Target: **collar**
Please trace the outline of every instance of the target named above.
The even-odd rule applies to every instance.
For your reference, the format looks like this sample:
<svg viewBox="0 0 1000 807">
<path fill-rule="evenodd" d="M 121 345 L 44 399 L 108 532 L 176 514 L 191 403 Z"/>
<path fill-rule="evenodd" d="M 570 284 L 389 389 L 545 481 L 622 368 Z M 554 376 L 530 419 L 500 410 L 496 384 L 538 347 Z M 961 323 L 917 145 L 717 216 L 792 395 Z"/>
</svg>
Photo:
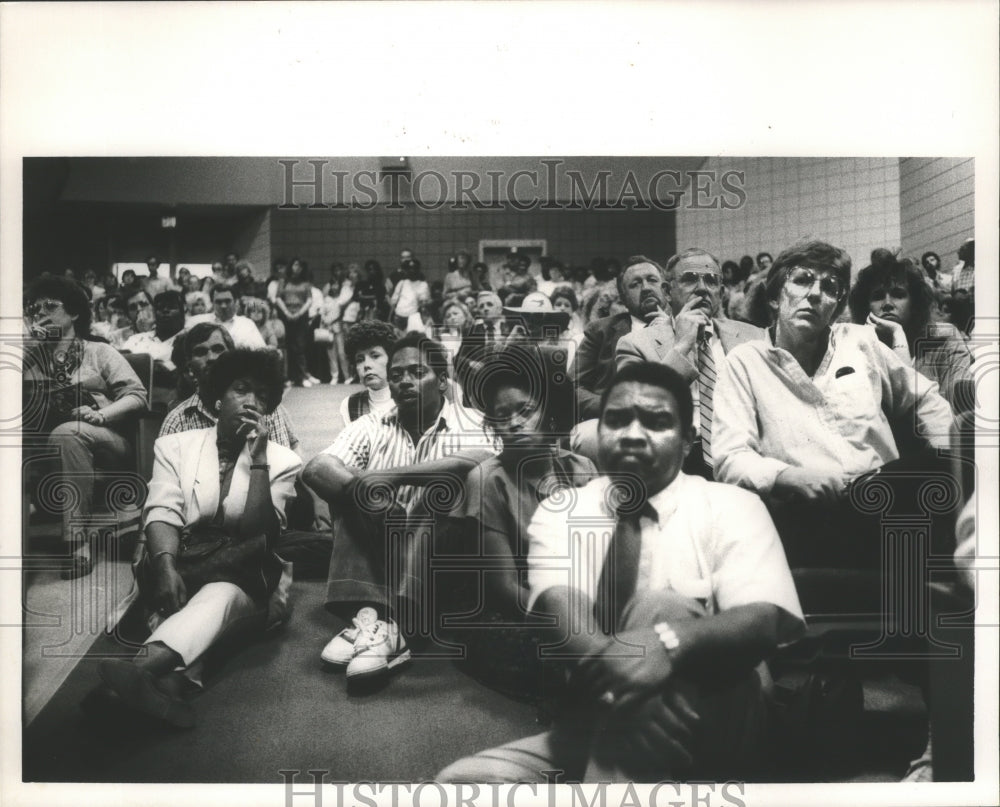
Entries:
<svg viewBox="0 0 1000 807">
<path fill-rule="evenodd" d="M 684 472 L 678 472 L 677 476 L 663 489 L 649 497 L 648 503 L 656 513 L 658 523 L 663 526 L 676 509 L 679 501 L 682 497 L 685 483 L 685 476 Z M 614 518 L 615 514 L 611 509 L 605 492 L 605 499 L 604 508 L 610 517 Z M 611 482 L 611 477 L 606 477 L 606 491 Z"/>
<path fill-rule="evenodd" d="M 199 393 L 196 392 L 182 404 L 185 413 L 194 411 L 207 417 L 214 425 L 218 422 L 216 416 L 205 407 L 203 402 L 200 397 Z"/>
<path fill-rule="evenodd" d="M 387 384 L 382 390 L 368 390 L 368 394 L 371 401 L 375 403 L 381 403 L 391 399 L 391 390 Z"/>
</svg>

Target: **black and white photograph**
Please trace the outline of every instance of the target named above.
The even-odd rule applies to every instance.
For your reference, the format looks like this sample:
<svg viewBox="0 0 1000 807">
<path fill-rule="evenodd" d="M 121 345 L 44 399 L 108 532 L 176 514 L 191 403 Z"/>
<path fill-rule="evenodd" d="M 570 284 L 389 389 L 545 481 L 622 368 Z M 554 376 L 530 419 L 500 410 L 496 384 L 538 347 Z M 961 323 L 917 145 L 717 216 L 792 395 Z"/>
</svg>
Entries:
<svg viewBox="0 0 1000 807">
<path fill-rule="evenodd" d="M 722 2 L 704 7 L 583 4 L 162 4 L 0 5 L 3 102 L 0 332 L 3 586 L 2 800 L 11 804 L 142 803 L 595 805 L 847 803 L 988 804 L 997 787 L 997 370 L 998 366 L 996 30 L 995 3 L 929 4 L 897 33 L 891 3 L 788 11 L 786 23 Z M 816 59 L 854 59 L 882 41 L 885 51 L 844 73 L 867 97 L 836 89 L 837 73 L 795 74 Z M 770 114 L 747 114 L 740 63 L 787 83 L 755 98 Z M 714 19 L 729 19 L 709 52 L 682 42 Z M 946 62 L 932 83 L 920 44 L 937 35 Z M 27 45 L 46 36 L 66 49 L 44 70 Z M 571 36 L 554 38 L 552 24 L 576 13 Z M 246 63 L 268 47 L 274 70 Z M 128 74 L 144 47 L 155 66 Z M 322 30 L 336 31 L 336 53 L 324 53 Z M 516 88 L 503 81 L 505 65 L 520 66 Z M 961 86 L 955 108 L 933 105 Z M 967 56 L 948 49 L 966 32 Z M 751 41 L 771 24 L 775 42 Z M 504 90 L 476 82 L 473 67 Z"/>
</svg>

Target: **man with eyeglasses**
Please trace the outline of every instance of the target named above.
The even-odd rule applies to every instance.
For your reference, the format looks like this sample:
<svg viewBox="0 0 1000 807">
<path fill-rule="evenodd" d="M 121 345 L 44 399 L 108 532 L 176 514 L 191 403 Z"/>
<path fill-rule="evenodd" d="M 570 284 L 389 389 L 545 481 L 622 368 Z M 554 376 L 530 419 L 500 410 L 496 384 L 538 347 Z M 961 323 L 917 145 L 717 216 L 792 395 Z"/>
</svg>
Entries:
<svg viewBox="0 0 1000 807">
<path fill-rule="evenodd" d="M 853 523 L 847 488 L 852 480 L 900 458 L 900 440 L 926 439 L 933 448 L 947 447 L 952 418 L 950 407 L 933 382 L 925 378 L 879 340 L 871 327 L 836 322 L 846 304 L 851 275 L 851 260 L 845 251 L 824 242 L 811 241 L 785 249 L 774 262 L 764 286 L 775 319 L 767 340 L 747 343 L 730 352 L 720 370 L 714 396 L 712 439 L 716 479 L 754 490 L 770 504 L 792 566 L 867 566 L 876 562 L 880 542 Z"/>
<path fill-rule="evenodd" d="M 165 373 L 171 373 L 176 369 L 171 357 L 175 337 L 183 330 L 185 321 L 183 297 L 179 291 L 169 290 L 157 294 L 153 301 L 154 330 L 135 333 L 122 344 L 120 351 L 128 353 L 148 353 Z M 135 295 L 136 313 L 146 310 L 146 293 Z M 164 377 L 163 384 L 172 385 L 174 379 Z"/>
<path fill-rule="evenodd" d="M 677 371 L 691 386 L 695 414 L 694 423 L 696 438 L 685 462 L 685 472 L 712 479 L 713 455 L 711 445 L 713 413 L 713 394 L 719 368 L 730 350 L 747 341 L 765 339 L 765 331 L 750 324 L 726 318 L 722 304 L 722 274 L 718 260 L 704 249 L 690 248 L 672 257 L 667 263 L 666 274 L 670 289 L 669 305 L 673 317 L 658 317 L 648 327 L 623 336 L 616 349 L 616 362 L 618 370 L 632 363 L 647 361 L 663 363 Z"/>
<path fill-rule="evenodd" d="M 320 656 L 328 665 L 345 669 L 348 682 L 378 677 L 411 658 L 406 642 L 419 635 L 430 638 L 434 625 L 426 624 L 430 599 L 424 572 L 435 514 L 448 513 L 466 475 L 477 463 L 498 452 L 499 442 L 478 413 L 446 399 L 449 382 L 445 347 L 413 331 L 395 342 L 389 351 L 387 379 L 396 408 L 388 413 L 370 413 L 348 424 L 329 447 L 307 464 L 302 477 L 305 483 L 330 504 L 331 516 L 335 518 L 326 608 L 351 623 L 327 644 Z M 425 502 L 424 492 L 430 486 L 435 493 Z M 405 638 L 399 624 L 410 627 Z"/>
<path fill-rule="evenodd" d="M 131 325 L 134 335 L 151 331 L 155 328 L 155 313 L 153 309 L 153 299 L 148 292 L 141 288 L 134 288 L 122 296 L 125 303 L 126 313 Z"/>
</svg>

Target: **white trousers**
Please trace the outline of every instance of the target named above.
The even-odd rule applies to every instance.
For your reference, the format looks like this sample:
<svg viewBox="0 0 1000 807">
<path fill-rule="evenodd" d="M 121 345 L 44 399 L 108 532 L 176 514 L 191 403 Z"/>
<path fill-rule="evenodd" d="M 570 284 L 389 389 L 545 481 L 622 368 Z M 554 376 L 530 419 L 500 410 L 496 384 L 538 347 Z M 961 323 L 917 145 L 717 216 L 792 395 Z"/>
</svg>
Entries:
<svg viewBox="0 0 1000 807">
<path fill-rule="evenodd" d="M 185 665 L 189 666 L 197 660 L 214 644 L 227 635 L 239 630 L 251 628 L 257 622 L 262 628 L 266 611 L 260 609 L 242 589 L 230 582 L 213 582 L 202 587 L 186 604 L 181 610 L 160 621 L 144 644 L 160 642 L 181 656 Z"/>
</svg>

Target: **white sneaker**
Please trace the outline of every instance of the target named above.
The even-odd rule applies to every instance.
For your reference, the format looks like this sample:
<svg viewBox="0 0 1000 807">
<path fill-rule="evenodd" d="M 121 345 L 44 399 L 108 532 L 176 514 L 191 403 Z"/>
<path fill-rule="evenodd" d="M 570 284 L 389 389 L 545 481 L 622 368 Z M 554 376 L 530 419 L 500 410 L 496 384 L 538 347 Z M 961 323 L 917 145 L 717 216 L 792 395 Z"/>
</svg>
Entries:
<svg viewBox="0 0 1000 807">
<path fill-rule="evenodd" d="M 355 654 L 355 641 L 361 632 L 377 621 L 377 611 L 369 606 L 360 609 L 352 621 L 354 627 L 347 627 L 335 636 L 324 648 L 321 654 L 321 658 L 324 662 L 339 666 L 347 666 Z"/>
<path fill-rule="evenodd" d="M 347 666 L 346 675 L 349 679 L 365 678 L 382 674 L 401 664 L 410 661 L 411 655 L 395 621 L 378 620 L 359 633 L 354 644 L 355 654 Z"/>
<path fill-rule="evenodd" d="M 313 382 L 307 378 L 304 378 L 301 383 L 303 387 L 308 388 L 312 387 L 315 383 Z"/>
</svg>

